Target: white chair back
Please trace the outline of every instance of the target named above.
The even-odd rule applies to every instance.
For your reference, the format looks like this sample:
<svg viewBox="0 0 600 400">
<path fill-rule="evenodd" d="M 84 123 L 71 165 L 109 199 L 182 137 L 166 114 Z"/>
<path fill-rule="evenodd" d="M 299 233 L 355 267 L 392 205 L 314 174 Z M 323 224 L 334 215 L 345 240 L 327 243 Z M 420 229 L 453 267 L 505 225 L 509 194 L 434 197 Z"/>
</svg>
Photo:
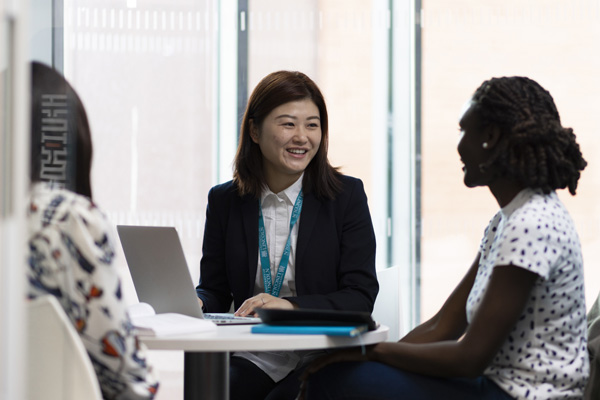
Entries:
<svg viewBox="0 0 600 400">
<path fill-rule="evenodd" d="M 44 296 L 28 302 L 27 309 L 27 375 L 26 382 L 27 398 L 33 400 L 43 399 L 48 400 L 102 400 L 101 390 L 93 366 L 81 339 L 57 300 L 54 296 Z"/>
<path fill-rule="evenodd" d="M 387 341 L 395 342 L 399 340 L 400 336 L 400 309 L 399 286 L 399 267 L 395 266 L 377 271 L 377 276 L 380 287 L 372 315 L 374 320 L 389 327 L 389 335 Z"/>
</svg>

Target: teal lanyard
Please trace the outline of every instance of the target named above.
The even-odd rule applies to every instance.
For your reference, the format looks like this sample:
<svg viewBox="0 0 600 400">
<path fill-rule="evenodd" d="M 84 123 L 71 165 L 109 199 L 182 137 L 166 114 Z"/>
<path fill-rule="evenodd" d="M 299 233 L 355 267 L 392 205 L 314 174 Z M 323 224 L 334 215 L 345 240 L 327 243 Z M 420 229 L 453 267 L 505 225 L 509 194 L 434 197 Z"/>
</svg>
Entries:
<svg viewBox="0 0 600 400">
<path fill-rule="evenodd" d="M 292 212 L 288 237 L 279 265 L 274 284 L 272 281 L 270 266 L 270 261 L 266 236 L 266 232 L 263 217 L 261 205 L 259 201 L 259 249 L 264 285 L 265 293 L 278 297 L 283 283 L 291 251 L 291 236 L 292 230 L 298 219 L 302 208 L 303 198 L 302 191 L 297 196 Z"/>
</svg>

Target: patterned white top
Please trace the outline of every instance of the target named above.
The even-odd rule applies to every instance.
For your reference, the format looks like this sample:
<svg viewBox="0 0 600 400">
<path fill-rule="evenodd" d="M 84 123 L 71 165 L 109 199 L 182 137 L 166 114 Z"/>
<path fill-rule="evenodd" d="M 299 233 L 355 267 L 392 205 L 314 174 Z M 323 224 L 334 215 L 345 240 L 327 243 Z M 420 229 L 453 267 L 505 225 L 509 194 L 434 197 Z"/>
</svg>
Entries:
<svg viewBox="0 0 600 400">
<path fill-rule="evenodd" d="M 554 191 L 546 196 L 540 191 L 525 189 L 497 213 L 488 225 L 480 246 L 481 256 L 477 276 L 467 302 L 467 318 L 470 323 L 477 311 L 494 267 L 509 265 L 517 266 L 540 275 L 518 322 L 484 374 L 512 396 L 518 399 L 570 399 L 581 398 L 589 373 L 589 362 L 587 352 L 587 333 L 584 288 L 583 263 L 579 239 L 570 215 Z"/>
<path fill-rule="evenodd" d="M 146 361 L 145 347 L 132 333 L 132 329 L 122 297 L 120 279 L 113 265 L 115 253 L 111 226 L 101 211 L 87 198 L 66 190 L 43 183 L 36 183 L 33 187 L 28 213 L 29 235 L 29 250 L 27 276 L 29 282 L 27 295 L 31 298 L 51 294 L 57 298 L 82 339 L 97 374 L 104 399 L 153 399 L 159 385 Z"/>
</svg>

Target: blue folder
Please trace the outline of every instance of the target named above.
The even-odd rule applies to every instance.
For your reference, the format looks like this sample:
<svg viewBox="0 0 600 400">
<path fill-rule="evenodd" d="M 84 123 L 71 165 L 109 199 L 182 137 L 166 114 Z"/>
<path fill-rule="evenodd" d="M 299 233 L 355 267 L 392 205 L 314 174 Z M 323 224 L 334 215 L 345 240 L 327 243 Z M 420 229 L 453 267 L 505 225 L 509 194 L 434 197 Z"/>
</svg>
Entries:
<svg viewBox="0 0 600 400">
<path fill-rule="evenodd" d="M 296 325 L 292 326 L 288 325 L 281 325 L 259 324 L 251 327 L 251 333 L 276 334 L 318 334 L 336 336 L 345 336 L 354 337 L 359 335 L 364 332 L 368 331 L 367 325 L 349 326 L 300 326 Z"/>
</svg>

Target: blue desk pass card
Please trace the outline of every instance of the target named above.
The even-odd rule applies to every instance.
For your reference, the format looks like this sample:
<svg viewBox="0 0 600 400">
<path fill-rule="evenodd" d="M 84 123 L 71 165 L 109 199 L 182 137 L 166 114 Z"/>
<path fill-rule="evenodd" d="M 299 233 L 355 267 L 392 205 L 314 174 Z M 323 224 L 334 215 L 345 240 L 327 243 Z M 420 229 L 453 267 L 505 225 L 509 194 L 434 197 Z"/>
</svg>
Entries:
<svg viewBox="0 0 600 400">
<path fill-rule="evenodd" d="M 349 326 L 300 326 L 296 325 L 292 326 L 288 325 L 281 325 L 259 324 L 251 327 L 251 333 L 274 334 L 316 334 L 336 336 L 343 336 L 354 337 L 359 335 L 364 332 L 368 331 L 367 325 Z"/>
</svg>

